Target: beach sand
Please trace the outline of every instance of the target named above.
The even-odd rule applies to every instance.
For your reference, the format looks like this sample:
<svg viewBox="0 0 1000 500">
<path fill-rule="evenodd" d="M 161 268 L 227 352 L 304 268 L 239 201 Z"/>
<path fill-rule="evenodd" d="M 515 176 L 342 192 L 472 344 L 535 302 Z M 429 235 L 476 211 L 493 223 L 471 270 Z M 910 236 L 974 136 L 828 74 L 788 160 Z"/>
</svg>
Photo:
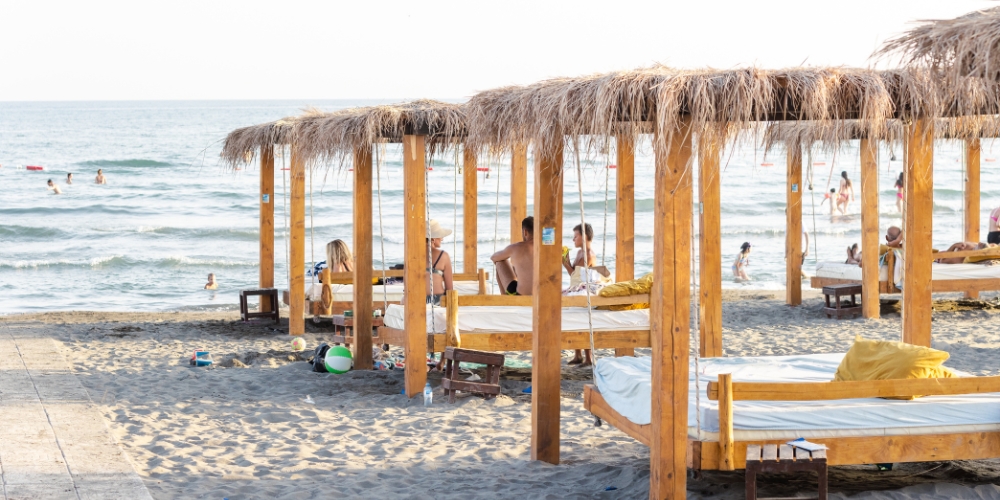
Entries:
<svg viewBox="0 0 1000 500">
<path fill-rule="evenodd" d="M 285 322 L 275 330 L 270 322 L 241 323 L 236 313 L 115 313 L 67 312 L 0 317 L 0 322 L 44 322 L 155 498 L 407 498 L 423 496 L 442 498 L 647 498 L 649 477 L 649 449 L 608 425 L 597 428 L 582 403 L 582 386 L 590 380 L 589 369 L 564 366 L 561 461 L 559 466 L 529 461 L 531 398 L 520 391 L 529 385 L 527 370 L 512 370 L 503 381 L 504 395 L 490 402 L 470 395 L 449 406 L 438 388 L 431 407 L 401 395 L 402 371 L 355 371 L 342 375 L 313 373 L 301 354 L 292 352 Z M 780 294 L 726 291 L 724 307 L 724 339 L 726 356 L 844 352 L 857 334 L 880 339 L 899 339 L 900 316 L 887 305 L 883 320 L 830 320 L 820 313 L 821 299 L 808 291 L 802 307 L 786 307 Z M 877 472 L 873 466 L 833 467 L 830 471 L 830 492 L 860 498 L 1000 498 L 1000 459 L 958 462 L 899 464 L 890 472 Z M 1000 309 L 954 307 L 934 315 L 934 346 L 953 354 L 947 365 L 979 375 L 1000 375 L 1000 335 L 987 326 L 999 318 Z M 688 480 L 689 498 L 742 498 L 744 476 L 739 472 L 707 472 Z M 759 480 L 762 496 L 815 492 L 814 476 L 776 476 Z M 187 361 L 195 349 L 209 350 L 217 363 L 210 368 L 193 368 Z M 309 351 L 329 336 L 329 327 L 307 322 Z M 527 365 L 531 353 L 507 353 Z M 691 345 L 697 349 L 697 327 Z M 564 365 L 573 353 L 564 351 Z M 431 374 L 435 385 L 441 374 Z"/>
</svg>

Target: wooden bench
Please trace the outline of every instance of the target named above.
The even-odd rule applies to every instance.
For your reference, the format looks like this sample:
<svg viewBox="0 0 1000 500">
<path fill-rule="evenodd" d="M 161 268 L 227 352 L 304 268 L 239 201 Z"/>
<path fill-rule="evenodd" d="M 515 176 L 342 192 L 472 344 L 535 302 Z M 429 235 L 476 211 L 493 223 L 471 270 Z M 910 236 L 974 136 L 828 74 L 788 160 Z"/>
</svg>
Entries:
<svg viewBox="0 0 1000 500">
<path fill-rule="evenodd" d="M 756 445 L 752 444 L 747 446 L 746 464 L 745 468 L 746 476 L 746 500 L 757 500 L 757 473 L 781 473 L 807 471 L 815 471 L 818 476 L 818 495 L 814 497 L 788 497 L 797 499 L 805 498 L 827 500 L 827 467 L 826 450 L 820 450 L 811 452 L 784 444 L 780 445 L 774 444 Z"/>
<path fill-rule="evenodd" d="M 246 321 L 256 318 L 269 318 L 273 319 L 275 323 L 280 323 L 279 306 L 278 302 L 277 289 L 273 288 L 265 288 L 263 289 L 242 290 L 240 293 L 240 302 L 241 320 Z M 261 296 L 261 311 L 251 313 L 248 309 L 248 296 Z M 263 311 L 264 300 L 268 300 L 270 305 L 270 311 Z"/>
<path fill-rule="evenodd" d="M 332 315 L 331 319 L 334 326 L 335 333 L 332 337 L 332 343 L 349 345 L 354 344 L 354 338 L 355 334 L 353 329 L 354 325 L 353 316 L 337 315 Z M 383 325 L 383 317 L 373 317 L 372 322 L 372 334 L 373 338 L 372 345 L 378 344 L 377 329 Z"/>
<path fill-rule="evenodd" d="M 505 361 L 505 356 L 501 354 L 451 347 L 447 347 L 443 355 L 445 362 L 445 372 L 442 384 L 445 394 L 449 396 L 449 403 L 455 403 L 455 391 L 461 391 L 481 393 L 485 395 L 487 399 L 491 399 L 502 392 L 499 383 L 500 371 Z M 462 361 L 486 365 L 486 377 L 480 382 L 474 382 L 459 379 L 459 366 Z"/>
<path fill-rule="evenodd" d="M 822 287 L 822 292 L 825 297 L 825 306 L 823 310 L 828 318 L 837 317 L 838 319 L 846 315 L 858 315 L 862 314 L 862 306 L 857 300 L 856 296 L 862 294 L 862 285 L 858 284 L 837 284 Z M 842 297 L 851 296 L 850 303 L 843 302 Z M 831 296 L 835 301 L 831 305 Z"/>
</svg>

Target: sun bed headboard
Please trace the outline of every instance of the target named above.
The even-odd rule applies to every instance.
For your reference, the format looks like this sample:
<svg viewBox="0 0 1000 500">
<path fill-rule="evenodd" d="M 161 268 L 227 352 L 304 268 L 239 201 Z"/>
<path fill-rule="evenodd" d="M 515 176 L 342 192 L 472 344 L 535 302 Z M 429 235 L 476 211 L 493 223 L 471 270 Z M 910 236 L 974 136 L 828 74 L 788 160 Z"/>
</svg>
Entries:
<svg viewBox="0 0 1000 500">
<path fill-rule="evenodd" d="M 944 378 L 938 379 L 911 379 L 829 382 L 795 382 L 791 383 L 763 382 L 733 382 L 731 374 L 720 374 L 717 382 L 708 383 L 707 395 L 709 400 L 719 401 L 719 443 L 720 447 L 719 470 L 734 470 L 735 456 L 733 422 L 733 401 L 808 401 L 865 398 L 876 398 L 972 394 L 1000 392 L 1000 376 Z"/>
</svg>

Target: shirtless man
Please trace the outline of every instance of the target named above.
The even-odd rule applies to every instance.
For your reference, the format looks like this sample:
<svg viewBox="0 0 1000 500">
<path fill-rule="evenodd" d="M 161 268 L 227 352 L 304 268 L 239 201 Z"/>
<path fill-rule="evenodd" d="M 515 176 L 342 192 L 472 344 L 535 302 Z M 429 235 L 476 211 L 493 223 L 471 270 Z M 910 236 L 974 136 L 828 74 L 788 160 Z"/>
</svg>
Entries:
<svg viewBox="0 0 1000 500">
<path fill-rule="evenodd" d="M 998 223 L 998 218 L 1000 218 L 1000 207 L 996 207 L 990 214 L 989 219 L 989 232 L 987 238 L 987 242 L 993 244 L 1000 244 L 1000 223 Z"/>
<path fill-rule="evenodd" d="M 885 237 L 887 246 L 891 248 L 902 248 L 903 242 L 903 235 L 902 231 L 899 227 L 895 226 L 890 226 L 887 230 Z"/>
<path fill-rule="evenodd" d="M 59 187 L 56 185 L 54 183 L 50 178 L 47 182 L 47 189 L 54 192 L 52 193 L 57 195 L 62 193 Z"/>
<path fill-rule="evenodd" d="M 498 281 L 502 290 L 509 295 L 531 295 L 533 286 L 533 241 L 534 219 L 530 215 L 522 221 L 522 235 L 523 241 L 512 244 L 492 255 L 491 259 L 496 265 L 496 272 Z"/>
<path fill-rule="evenodd" d="M 106 184 L 107 182 L 105 177 L 102 171 L 102 169 L 98 169 L 96 178 L 95 179 L 95 183 L 98 184 Z"/>
</svg>

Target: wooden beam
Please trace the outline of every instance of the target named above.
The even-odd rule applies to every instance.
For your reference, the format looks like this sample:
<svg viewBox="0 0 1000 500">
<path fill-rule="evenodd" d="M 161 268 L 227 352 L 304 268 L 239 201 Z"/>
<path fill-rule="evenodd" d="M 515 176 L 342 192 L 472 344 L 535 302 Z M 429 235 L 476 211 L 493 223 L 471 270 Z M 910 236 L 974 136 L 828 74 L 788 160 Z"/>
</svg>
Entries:
<svg viewBox="0 0 1000 500">
<path fill-rule="evenodd" d="M 669 136 L 658 135 L 654 140 L 655 172 L 653 230 L 654 277 L 651 298 L 652 388 L 651 417 L 652 433 L 650 457 L 651 479 L 650 498 L 685 498 L 686 476 L 689 326 L 690 308 L 690 264 L 692 184 L 690 168 L 692 149 L 690 120 L 684 118 L 680 127 Z"/>
<path fill-rule="evenodd" d="M 511 243 L 522 242 L 522 236 L 521 225 L 524 218 L 527 217 L 527 149 L 524 145 L 514 149 L 511 162 L 511 194 L 510 219 Z"/>
<path fill-rule="evenodd" d="M 619 135 L 616 139 L 616 231 L 615 235 L 616 245 L 615 280 L 620 282 L 634 279 L 634 217 L 635 209 L 634 158 L 634 140 Z M 634 356 L 634 350 L 629 348 L 622 348 L 615 351 L 615 356 Z"/>
<path fill-rule="evenodd" d="M 719 470 L 728 471 L 734 470 L 735 459 L 734 452 L 733 407 L 733 383 L 731 374 L 719 374 L 718 379 L 719 399 L 718 397 L 719 439 L 720 454 L 719 459 Z"/>
<path fill-rule="evenodd" d="M 731 384 L 731 398 L 735 401 L 809 401 L 870 398 L 974 394 L 1000 392 L 1000 376 L 944 378 L 932 379 L 898 379 L 828 382 L 736 382 Z M 723 395 L 720 376 L 720 383 L 710 382 L 707 393 L 709 400 L 722 400 Z"/>
<path fill-rule="evenodd" d="M 862 243 L 861 247 L 862 257 L 862 310 L 864 318 L 880 318 L 879 289 L 879 217 L 877 143 L 868 139 L 860 139 L 861 169 L 861 201 Z"/>
<path fill-rule="evenodd" d="M 373 270 L 373 236 L 372 231 L 373 184 L 372 151 L 370 145 L 354 151 L 353 165 L 354 169 L 354 203 L 353 210 L 354 216 L 353 231 L 354 255 L 355 265 L 353 271 L 353 306 L 355 343 L 353 344 L 355 369 L 371 369 L 373 365 L 372 348 L 373 290 L 372 284 Z"/>
<path fill-rule="evenodd" d="M 981 146 L 980 139 L 965 139 L 965 174 L 963 186 L 964 196 L 964 241 L 971 242 L 980 242 L 980 202 L 981 198 L 980 171 Z M 969 290 L 965 292 L 967 298 L 978 298 L 978 292 L 974 290 Z"/>
<path fill-rule="evenodd" d="M 305 278 L 304 274 L 305 254 L 305 164 L 294 144 L 291 149 L 290 174 L 290 249 L 289 253 L 290 263 L 290 276 L 289 291 L 290 295 L 289 314 L 289 334 L 294 335 L 304 335 L 305 325 L 304 311 L 305 301 Z"/>
<path fill-rule="evenodd" d="M 785 247 L 786 265 L 786 304 L 793 306 L 801 305 L 801 284 L 802 224 L 802 153 L 801 148 L 797 146 L 788 150 L 787 154 L 786 201 L 786 243 Z"/>
<path fill-rule="evenodd" d="M 404 249 L 405 253 L 404 276 L 404 323 L 408 339 L 404 348 L 406 362 L 405 373 L 405 393 L 410 398 L 422 393 L 427 378 L 426 367 L 427 348 L 426 305 L 429 260 L 426 239 L 425 136 L 405 135 L 403 141 L 404 165 Z"/>
<path fill-rule="evenodd" d="M 535 224 L 534 233 L 533 307 L 532 390 L 532 414 L 531 459 L 558 465 L 560 456 L 561 366 L 561 348 L 562 230 L 563 162 L 562 147 L 561 143 L 554 151 L 536 151 L 534 194 Z"/>
<path fill-rule="evenodd" d="M 723 355 L 722 320 L 722 277 L 721 232 L 720 143 L 708 134 L 704 134 L 699 141 L 699 275 L 700 290 L 699 311 L 699 335 L 700 341 L 699 352 L 701 357 L 719 357 Z"/>
<path fill-rule="evenodd" d="M 274 288 L 274 165 L 273 146 L 261 147 L 260 158 L 260 199 L 259 250 L 260 259 L 259 278 L 259 288 Z M 263 313 L 271 311 L 270 301 L 260 300 L 260 309 Z"/>
<path fill-rule="evenodd" d="M 478 196 L 477 157 L 471 149 L 464 149 L 463 153 L 464 185 L 463 192 L 464 196 L 463 207 L 463 247 L 464 251 L 463 262 L 463 269 L 465 273 L 475 273 L 478 265 Z"/>
<path fill-rule="evenodd" d="M 931 290 L 933 186 L 933 121 L 928 119 L 918 119 L 906 127 L 906 149 L 904 223 L 902 313 L 903 342 L 929 347 L 931 343 L 931 313 L 932 309 Z"/>
</svg>

